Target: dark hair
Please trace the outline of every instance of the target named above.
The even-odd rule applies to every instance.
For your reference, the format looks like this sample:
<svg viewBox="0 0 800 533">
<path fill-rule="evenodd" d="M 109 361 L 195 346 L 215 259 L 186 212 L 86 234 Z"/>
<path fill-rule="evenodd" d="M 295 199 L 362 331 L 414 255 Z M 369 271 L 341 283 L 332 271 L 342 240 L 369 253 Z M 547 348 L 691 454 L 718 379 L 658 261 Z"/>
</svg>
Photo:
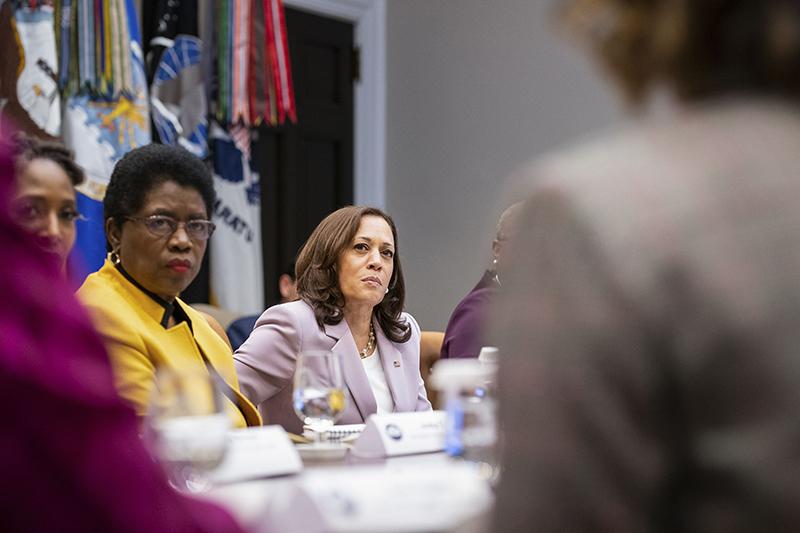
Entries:
<svg viewBox="0 0 800 533">
<path fill-rule="evenodd" d="M 348 206 L 333 212 L 320 222 L 302 248 L 297 259 L 296 269 L 297 291 L 300 298 L 313 307 L 318 324 L 339 324 L 344 317 L 343 310 L 345 304 L 344 297 L 340 289 L 336 267 L 341 254 L 352 242 L 364 216 L 376 216 L 385 220 L 390 227 L 395 242 L 394 265 L 393 272 L 388 287 L 389 291 L 374 311 L 379 325 L 386 336 L 394 342 L 406 342 L 411 336 L 410 325 L 399 319 L 404 305 L 405 291 L 398 244 L 396 227 L 392 219 L 380 209 L 362 206 Z"/>
<path fill-rule="evenodd" d="M 115 224 L 120 228 L 126 216 L 132 216 L 142 208 L 146 195 L 155 187 L 170 180 L 181 186 L 195 188 L 203 198 L 208 217 L 211 215 L 215 198 L 213 182 L 210 172 L 205 163 L 183 148 L 164 144 L 151 144 L 129 151 L 115 166 L 108 185 L 103 203 L 104 209 L 104 220 L 113 219 Z"/>
<path fill-rule="evenodd" d="M 16 169 L 18 173 L 28 164 L 36 159 L 47 159 L 59 165 L 67 175 L 74 188 L 85 180 L 84 170 L 75 162 L 73 152 L 60 143 L 49 141 L 44 141 L 18 132 L 13 138 L 13 145 L 12 149 L 16 155 L 15 159 Z"/>
<path fill-rule="evenodd" d="M 795 100 L 800 96 L 800 3 L 791 0 L 564 0 L 566 22 L 585 38 L 632 102 L 641 103 L 655 85 L 663 84 L 669 87 L 684 101 L 693 101 L 727 93 L 750 93 L 779 96 Z"/>
</svg>

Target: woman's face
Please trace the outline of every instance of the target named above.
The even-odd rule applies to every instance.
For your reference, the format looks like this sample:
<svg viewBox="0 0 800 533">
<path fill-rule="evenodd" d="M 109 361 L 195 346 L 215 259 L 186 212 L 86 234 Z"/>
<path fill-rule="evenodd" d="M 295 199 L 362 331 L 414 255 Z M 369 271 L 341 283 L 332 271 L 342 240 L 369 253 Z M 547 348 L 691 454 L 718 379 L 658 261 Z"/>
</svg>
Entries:
<svg viewBox="0 0 800 533">
<path fill-rule="evenodd" d="M 76 204 L 76 192 L 69 177 L 61 166 L 50 159 L 36 158 L 27 163 L 18 173 L 16 195 L 12 203 L 12 209 L 15 217 L 23 227 L 36 236 L 38 243 L 47 251 L 57 256 L 63 269 L 66 264 L 67 258 L 74 244 L 76 236 L 76 221 L 78 214 Z"/>
<path fill-rule="evenodd" d="M 140 220 L 119 220 L 120 227 L 108 219 L 106 229 L 111 244 L 118 252 L 122 266 L 133 278 L 147 289 L 166 300 L 173 300 L 188 286 L 198 273 L 208 240 L 191 237 L 184 223 L 194 220 L 207 220 L 206 206 L 200 193 L 195 188 L 182 186 L 173 181 L 167 181 L 154 186 L 146 195 L 142 208 L 132 216 Z M 142 219 L 156 215 L 171 218 L 179 222 L 177 229 L 165 235 L 155 234 Z"/>
<path fill-rule="evenodd" d="M 393 272 L 394 262 L 394 240 L 390 226 L 382 217 L 371 215 L 363 216 L 353 241 L 340 254 L 337 266 L 339 287 L 345 299 L 345 310 L 365 306 L 373 307 L 383 300 Z"/>
</svg>

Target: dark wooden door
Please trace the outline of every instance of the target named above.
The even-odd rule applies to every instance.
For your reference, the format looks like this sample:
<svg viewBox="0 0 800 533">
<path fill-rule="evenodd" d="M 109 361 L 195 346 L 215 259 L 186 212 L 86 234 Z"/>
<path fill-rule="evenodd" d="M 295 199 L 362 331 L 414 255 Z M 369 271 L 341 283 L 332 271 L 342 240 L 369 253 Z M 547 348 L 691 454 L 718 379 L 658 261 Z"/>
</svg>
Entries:
<svg viewBox="0 0 800 533">
<path fill-rule="evenodd" d="M 294 260 L 302 245 L 322 218 L 336 209 L 353 202 L 354 118 L 353 98 L 354 64 L 353 24 L 286 7 L 286 21 L 298 117 L 298 122 L 277 127 L 262 126 L 257 130 L 252 151 L 261 179 L 261 214 L 265 301 L 266 307 L 279 302 L 278 278 L 287 264 Z M 188 302 L 208 302 L 209 288 L 208 251 L 199 275 L 182 295 Z"/>
<path fill-rule="evenodd" d="M 277 280 L 283 267 L 294 259 L 300 248 L 321 219 L 336 209 L 353 202 L 353 26 L 349 23 L 287 8 L 286 19 L 298 116 L 298 123 L 275 128 L 260 127 L 255 152 L 261 179 L 265 302 L 268 306 L 279 301 Z"/>
</svg>

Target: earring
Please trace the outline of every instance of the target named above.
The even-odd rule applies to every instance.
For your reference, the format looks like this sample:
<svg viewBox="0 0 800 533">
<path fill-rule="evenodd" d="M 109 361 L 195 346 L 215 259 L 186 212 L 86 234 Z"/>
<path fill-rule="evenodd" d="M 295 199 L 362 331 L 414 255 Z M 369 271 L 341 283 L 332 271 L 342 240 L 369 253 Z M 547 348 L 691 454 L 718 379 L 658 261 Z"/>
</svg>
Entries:
<svg viewBox="0 0 800 533">
<path fill-rule="evenodd" d="M 495 269 L 496 271 L 497 265 L 497 259 L 495 256 L 492 260 L 492 265 L 494 270 Z"/>
<path fill-rule="evenodd" d="M 385 290 L 385 294 L 388 294 L 389 290 L 387 287 Z"/>
<path fill-rule="evenodd" d="M 115 249 L 108 253 L 108 258 L 110 262 L 115 265 L 119 265 L 121 261 L 120 257 L 119 256 L 118 249 Z"/>
</svg>

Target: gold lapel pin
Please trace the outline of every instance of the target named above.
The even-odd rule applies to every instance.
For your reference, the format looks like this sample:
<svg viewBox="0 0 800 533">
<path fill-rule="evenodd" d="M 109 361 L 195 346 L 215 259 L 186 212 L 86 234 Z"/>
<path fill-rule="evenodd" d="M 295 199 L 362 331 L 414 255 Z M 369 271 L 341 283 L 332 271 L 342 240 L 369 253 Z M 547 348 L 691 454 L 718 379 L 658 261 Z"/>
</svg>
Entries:
<svg viewBox="0 0 800 533">
<path fill-rule="evenodd" d="M 394 367 L 399 368 L 400 366 L 400 362 L 396 360 L 393 363 Z"/>
</svg>

